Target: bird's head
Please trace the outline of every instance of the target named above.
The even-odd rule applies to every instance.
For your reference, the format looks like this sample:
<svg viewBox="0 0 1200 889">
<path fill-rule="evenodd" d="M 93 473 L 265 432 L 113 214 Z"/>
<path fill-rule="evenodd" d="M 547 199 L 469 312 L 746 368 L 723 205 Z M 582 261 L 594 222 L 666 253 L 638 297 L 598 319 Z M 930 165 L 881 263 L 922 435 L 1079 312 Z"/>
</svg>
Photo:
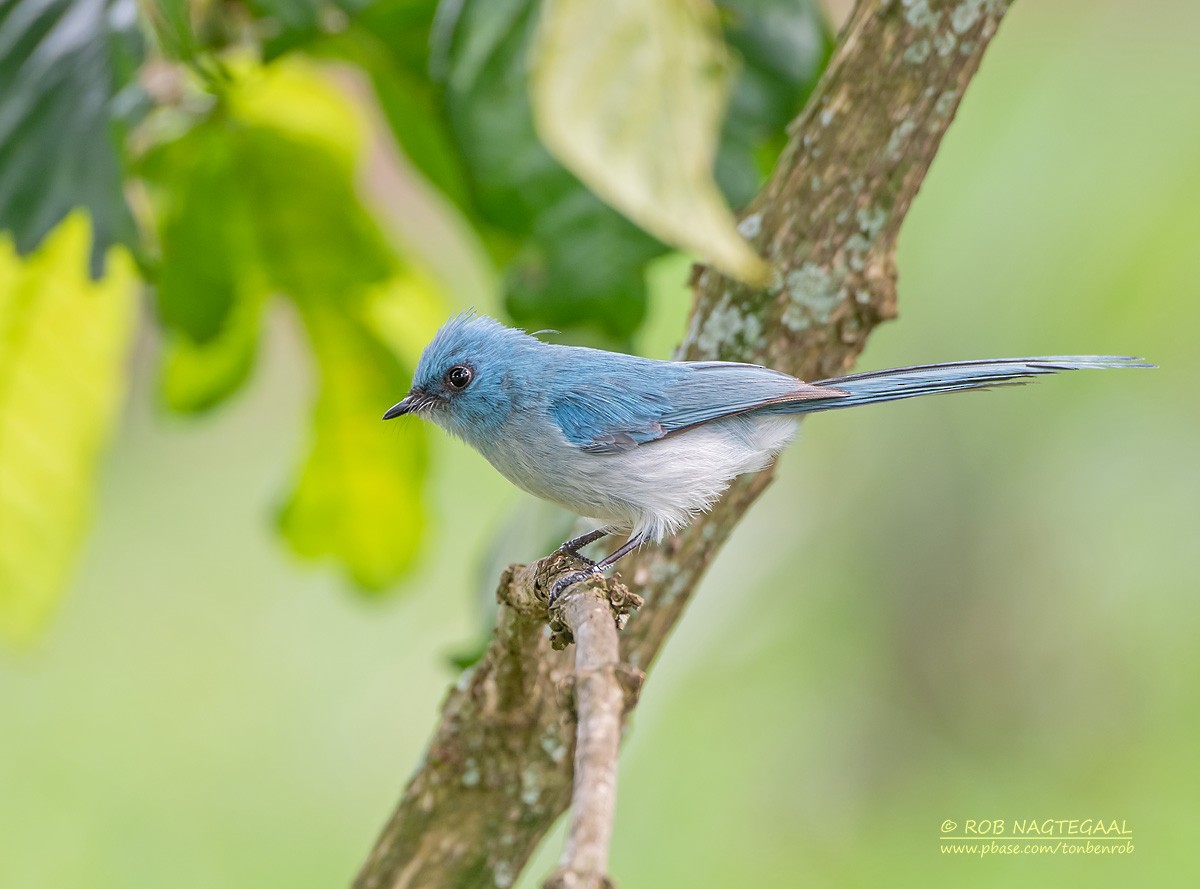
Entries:
<svg viewBox="0 0 1200 889">
<path fill-rule="evenodd" d="M 520 386 L 518 371 L 533 359 L 529 351 L 541 343 L 522 331 L 506 327 L 490 317 L 464 313 L 449 320 L 437 333 L 424 350 L 416 368 L 412 387 L 408 395 L 384 414 L 385 421 L 408 413 L 419 415 L 474 444 L 486 439 L 500 427 L 513 411 Z"/>
</svg>

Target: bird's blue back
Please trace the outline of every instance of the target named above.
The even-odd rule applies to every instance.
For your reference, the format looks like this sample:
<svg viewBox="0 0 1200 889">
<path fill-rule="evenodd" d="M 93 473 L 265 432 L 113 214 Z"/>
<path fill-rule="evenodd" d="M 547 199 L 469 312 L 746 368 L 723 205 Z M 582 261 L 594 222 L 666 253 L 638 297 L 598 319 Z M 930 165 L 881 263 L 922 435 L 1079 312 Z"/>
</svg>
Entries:
<svg viewBox="0 0 1200 889">
<path fill-rule="evenodd" d="M 837 395 L 835 391 L 813 387 L 783 373 L 759 366 L 722 362 L 684 362 L 662 361 L 602 350 L 546 343 L 483 316 L 465 315 L 451 320 L 427 347 L 415 374 L 414 387 L 430 387 L 451 365 L 470 364 L 476 375 L 470 389 L 457 398 L 453 408 L 461 421 L 456 431 L 471 443 L 503 434 L 513 418 L 526 425 L 549 419 L 570 443 L 587 452 L 603 453 L 632 448 L 722 417 L 765 408 L 787 411 L 792 402 Z"/>
</svg>

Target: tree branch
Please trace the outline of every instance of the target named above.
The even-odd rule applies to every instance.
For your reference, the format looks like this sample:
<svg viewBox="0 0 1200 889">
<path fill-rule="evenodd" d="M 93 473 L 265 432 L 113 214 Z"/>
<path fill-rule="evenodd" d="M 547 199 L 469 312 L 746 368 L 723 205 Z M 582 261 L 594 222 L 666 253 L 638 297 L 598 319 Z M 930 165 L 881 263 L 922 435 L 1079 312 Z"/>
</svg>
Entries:
<svg viewBox="0 0 1200 889">
<path fill-rule="evenodd" d="M 1007 5 L 1002 0 L 859 0 L 841 34 L 833 57 L 806 109 L 791 126 L 789 142 L 770 180 L 745 214 L 741 228 L 777 272 L 773 286 L 757 291 L 699 267 L 694 277 L 695 300 L 680 357 L 758 362 L 810 380 L 836 375 L 852 366 L 873 327 L 896 314 L 895 245 L 900 226 Z M 483 659 L 451 689 L 426 755 L 355 882 L 356 889 L 510 887 L 545 832 L 565 809 L 571 793 L 572 757 L 581 774 L 575 787 L 588 819 L 613 803 L 605 794 L 615 767 L 610 716 L 594 733 L 582 731 L 578 753 L 564 700 L 572 670 L 569 653 L 553 649 L 546 627 L 546 592 L 556 575 L 575 566 L 559 554 L 531 566 L 510 567 L 500 579 L 496 631 Z M 714 509 L 661 547 L 641 550 L 624 564 L 624 576 L 646 602 L 620 638 L 621 660 L 635 668 L 648 669 L 701 578 L 736 523 L 772 480 L 770 469 L 737 479 Z M 585 815 L 577 810 L 564 868 L 602 877 L 610 827 L 577 824 Z M 563 620 L 582 640 L 605 609 L 599 588 L 619 602 L 620 583 L 595 584 L 576 606 L 589 612 Z M 611 714 L 615 698 L 610 681 L 578 698 L 581 730 L 598 713 Z M 602 663 L 598 676 L 612 676 L 617 662 L 607 641 L 595 653 L 576 653 L 580 664 Z"/>
<path fill-rule="evenodd" d="M 546 881 L 544 889 L 613 889 L 606 871 L 615 812 L 617 763 L 624 714 L 635 702 L 643 674 L 619 663 L 618 627 L 630 611 L 643 604 L 619 583 L 594 581 L 575 585 L 551 608 L 551 629 L 569 632 L 575 643 L 574 696 L 577 720 L 570 830 L 558 871 Z"/>
</svg>

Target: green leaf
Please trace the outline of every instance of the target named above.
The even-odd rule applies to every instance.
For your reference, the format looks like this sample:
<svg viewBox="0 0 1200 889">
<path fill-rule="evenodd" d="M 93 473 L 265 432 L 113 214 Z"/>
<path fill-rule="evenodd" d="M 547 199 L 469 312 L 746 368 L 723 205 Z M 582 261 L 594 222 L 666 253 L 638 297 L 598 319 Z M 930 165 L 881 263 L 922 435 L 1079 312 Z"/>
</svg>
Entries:
<svg viewBox="0 0 1200 889">
<path fill-rule="evenodd" d="M 365 590 L 381 590 L 413 565 L 423 535 L 424 513 L 420 482 L 425 472 L 426 451 L 424 431 L 419 424 L 402 424 L 394 434 L 386 434 L 379 416 L 406 391 L 411 375 L 360 321 L 324 304 L 305 305 L 303 315 L 321 376 L 320 391 L 313 417 L 313 443 L 297 485 L 278 517 L 280 528 L 295 552 L 305 558 L 335 557 L 346 565 L 354 581 Z"/>
<path fill-rule="evenodd" d="M 586 0 L 552 0 L 545 8 L 533 52 L 531 85 L 535 121 L 543 140 L 553 153 L 599 195 L 654 235 L 682 249 L 694 251 L 727 273 L 755 283 L 765 278 L 766 267 L 737 231 L 736 221 L 714 180 L 714 167 L 731 79 L 729 65 L 714 6 L 707 0 L 624 0 L 600 5 Z"/>
<path fill-rule="evenodd" d="M 723 128 L 715 175 L 727 199 L 734 208 L 744 207 L 758 191 L 785 145 L 787 124 L 798 115 L 816 83 L 832 51 L 833 39 L 817 4 L 811 0 L 781 3 L 776 0 L 719 0 L 726 43 L 740 62 Z"/>
<path fill-rule="evenodd" d="M 535 326 L 567 326 L 595 322 L 617 338 L 626 338 L 643 317 L 645 298 L 640 265 L 666 248 L 598 200 L 543 149 L 534 131 L 524 76 L 525 55 L 536 7 L 531 0 L 441 5 L 428 0 L 378 0 L 357 17 L 343 37 L 319 45 L 320 51 L 358 63 L 368 72 L 397 142 L 417 169 L 469 219 L 504 270 L 507 308 L 517 321 Z"/>
<path fill-rule="evenodd" d="M 236 302 L 261 284 L 254 272 L 254 216 L 245 191 L 241 146 L 244 136 L 237 123 L 225 117 L 215 117 L 200 124 L 176 140 L 153 149 L 142 162 L 141 171 L 155 205 L 160 257 L 156 286 L 159 322 L 198 345 L 217 338 Z"/>
<path fill-rule="evenodd" d="M 177 335 L 168 336 L 161 367 L 160 395 L 167 407 L 178 413 L 202 413 L 216 407 L 236 392 L 248 380 L 254 365 L 258 344 L 262 304 L 261 298 L 249 297 L 238 302 L 218 337 L 200 346 L 186 337 Z"/>
<path fill-rule="evenodd" d="M 188 0 L 158 0 L 158 2 L 146 4 L 143 11 L 158 42 L 158 48 L 171 58 L 191 60 L 195 58 L 199 45 L 195 32 L 193 18 L 200 11 Z"/>
<path fill-rule="evenodd" d="M 323 32 L 338 30 L 345 26 L 347 20 L 371 4 L 372 0 L 249 0 L 249 7 L 257 20 L 258 30 L 263 39 L 263 56 L 266 61 L 274 60 L 285 53 L 304 46 Z"/>
<path fill-rule="evenodd" d="M 399 257 L 359 198 L 355 177 L 366 146 L 365 125 L 344 96 L 310 64 L 289 58 L 265 67 L 236 68 L 222 102 L 205 122 L 149 153 L 143 171 L 157 215 L 164 262 L 159 278 L 159 305 L 174 331 L 163 362 L 162 391 L 168 406 L 190 412 L 206 410 L 229 396 L 247 378 L 254 360 L 262 305 L 274 293 L 292 300 L 304 320 L 320 375 L 311 447 L 279 520 L 286 541 L 303 558 L 335 558 L 359 586 L 373 591 L 386 587 L 411 566 L 424 533 L 424 431 L 412 424 L 399 439 L 379 418 L 408 389 L 411 374 L 404 361 L 417 349 L 400 329 L 425 332 L 444 315 L 436 291 Z"/>
<path fill-rule="evenodd" d="M 371 75 L 396 137 L 410 159 L 472 222 L 503 270 L 506 307 L 520 324 L 561 328 L 591 324 L 618 340 L 627 339 L 645 314 L 645 266 L 668 248 L 600 200 L 546 151 L 534 130 L 527 71 L 538 6 L 533 0 L 468 0 L 440 5 L 435 22 L 430 0 L 378 0 L 355 20 L 336 53 L 363 65 Z M 786 124 L 798 112 L 828 54 L 829 40 L 813 2 L 775 3 L 764 0 L 732 0 L 721 9 L 729 40 L 741 59 L 717 164 L 717 180 L 736 207 L 751 198 L 783 145 Z"/>
<path fill-rule="evenodd" d="M 282 292 L 298 301 L 324 301 L 352 303 L 366 288 L 383 281 L 398 271 L 400 261 L 357 196 L 352 170 L 332 153 L 266 126 L 245 130 L 240 141 L 239 170 L 247 204 L 254 208 L 257 257 L 270 288 Z"/>
<path fill-rule="evenodd" d="M 582 188 L 538 214 L 526 246 L 510 260 L 505 275 L 506 308 L 519 323 L 563 329 L 579 324 L 582 319 L 591 320 L 613 337 L 622 341 L 642 324 L 646 306 L 645 265 L 666 249 Z"/>
<path fill-rule="evenodd" d="M 626 339 L 644 317 L 646 296 L 642 273 L 645 263 L 668 249 L 601 201 L 546 151 L 535 132 L 527 85 L 527 59 L 536 21 L 537 6 L 529 0 L 467 1 L 456 18 L 448 19 L 434 35 L 433 53 L 445 70 L 444 110 L 469 175 L 472 199 L 470 213 L 504 267 L 506 305 L 515 320 L 524 325 L 566 327 L 590 323 L 616 339 Z"/>
<path fill-rule="evenodd" d="M 92 272 L 98 275 L 107 247 L 116 242 L 133 243 L 134 228 L 122 194 L 119 142 L 122 127 L 143 105 L 139 88 L 131 82 L 141 52 L 135 0 L 15 0 L 0 5 L 0 158 L 0 230 L 10 230 L 18 253 L 27 253 L 75 207 L 87 208 L 93 221 Z"/>
<path fill-rule="evenodd" d="M 261 303 L 268 294 L 278 291 L 297 299 L 353 300 L 356 294 L 394 274 L 399 262 L 356 193 L 354 164 L 362 142 L 359 123 L 340 96 L 306 65 L 278 65 L 266 71 L 246 70 L 230 89 L 226 104 L 190 130 L 148 152 L 139 169 L 151 197 L 161 255 L 156 289 L 159 318 L 175 335 L 164 389 L 169 402 L 190 410 L 208 408 L 233 391 L 249 369 Z M 212 343 L 211 356 L 199 347 Z"/>
<path fill-rule="evenodd" d="M 409 162 L 459 210 L 470 213 L 470 197 L 462 158 L 441 107 L 439 89 L 429 78 L 427 55 L 428 33 L 436 3 L 429 0 L 409 2 L 376 3 L 365 12 L 346 33 L 316 46 L 320 54 L 355 63 L 369 76 L 381 109 L 400 148 Z"/>
<path fill-rule="evenodd" d="M 27 641 L 50 617 L 67 581 L 87 520 L 98 456 L 112 431 L 126 386 L 128 348 L 135 319 L 136 278 L 130 258 L 121 250 L 110 251 L 104 276 L 93 282 L 87 273 L 91 234 L 83 214 L 72 214 L 22 261 L 10 240 L 0 238 L 0 635 L 14 641 Z"/>
</svg>

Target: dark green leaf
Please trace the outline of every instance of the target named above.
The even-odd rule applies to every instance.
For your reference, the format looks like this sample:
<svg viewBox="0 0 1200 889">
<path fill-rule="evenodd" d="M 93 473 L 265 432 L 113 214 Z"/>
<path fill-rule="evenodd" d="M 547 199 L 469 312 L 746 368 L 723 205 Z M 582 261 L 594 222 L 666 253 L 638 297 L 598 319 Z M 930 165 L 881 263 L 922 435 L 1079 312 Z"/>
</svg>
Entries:
<svg viewBox="0 0 1200 889">
<path fill-rule="evenodd" d="M 263 58 L 269 61 L 304 45 L 323 32 L 341 30 L 348 20 L 370 4 L 373 0 L 250 0 L 249 7 L 256 18 L 259 32 L 263 42 Z"/>
<path fill-rule="evenodd" d="M 454 135 L 469 171 L 476 217 L 489 229 L 499 232 L 501 249 L 519 245 L 515 255 L 498 257 L 505 261 L 506 305 L 516 322 L 532 326 L 570 326 L 590 324 L 621 340 L 629 336 L 641 321 L 645 311 L 644 264 L 667 248 L 600 201 L 546 151 L 535 133 L 527 88 L 526 61 L 536 21 L 536 4 L 523 0 L 505 0 L 495 3 L 467 2 L 432 50 L 448 59 L 444 104 Z"/>
<path fill-rule="evenodd" d="M 611 336 L 624 339 L 642 323 L 646 299 L 644 265 L 664 251 L 662 246 L 620 215 L 610 210 L 588 191 L 580 189 L 547 210 L 536 219 L 534 231 L 525 248 L 508 263 L 505 281 L 506 304 L 512 316 L 528 326 L 566 328 L 580 324 L 582 320 L 601 319 L 597 325 Z"/>
<path fill-rule="evenodd" d="M 255 272 L 254 214 L 245 194 L 245 169 L 240 150 L 245 138 L 238 125 L 222 115 L 203 122 L 173 142 L 158 147 L 144 159 L 141 170 L 156 202 L 161 262 L 157 283 L 157 300 L 160 322 L 199 345 L 218 337 L 241 292 L 260 284 Z"/>
<path fill-rule="evenodd" d="M 667 249 L 599 200 L 547 153 L 535 134 L 528 95 L 528 53 L 538 7 L 533 0 L 465 0 L 441 3 L 434 18 L 429 0 L 379 0 L 357 18 L 351 30 L 360 48 L 355 58 L 370 72 L 394 133 L 414 164 L 471 220 L 503 270 L 507 308 L 517 321 L 528 326 L 594 326 L 621 340 L 639 325 L 645 308 L 645 264 Z M 732 205 L 740 206 L 755 192 L 783 144 L 786 124 L 800 109 L 828 55 L 829 37 L 812 2 L 782 4 L 756 0 L 731 0 L 722 9 L 727 39 L 741 62 L 717 163 L 716 176 Z M 428 84 L 429 71 L 439 84 Z"/>
<path fill-rule="evenodd" d="M 441 107 L 440 89 L 429 80 L 423 43 L 419 53 L 404 41 L 390 38 L 391 34 L 428 33 L 419 23 L 410 23 L 411 16 L 394 15 L 378 22 L 367 15 L 345 34 L 318 46 L 322 53 L 358 64 L 369 75 L 381 108 L 404 155 L 428 181 L 460 210 L 470 213 L 469 195 L 463 161 Z M 430 16 L 434 4 L 428 2 Z M 380 35 L 389 35 L 386 43 Z"/>
<path fill-rule="evenodd" d="M 12 230 L 17 251 L 26 253 L 74 207 L 86 207 L 93 220 L 92 272 L 98 275 L 106 248 L 115 242 L 131 243 L 134 230 L 122 193 L 119 141 L 123 124 L 144 105 L 131 81 L 141 52 L 135 0 L 11 0 L 0 5 L 0 188 L 0 230 Z"/>
<path fill-rule="evenodd" d="M 832 36 L 816 3 L 808 1 L 781 3 L 774 0 L 719 0 L 726 40 L 741 62 L 722 132 L 722 142 L 717 161 L 717 179 L 733 207 L 745 206 L 758 190 L 784 146 L 787 124 L 799 113 L 825 65 L 832 48 Z"/>
</svg>

